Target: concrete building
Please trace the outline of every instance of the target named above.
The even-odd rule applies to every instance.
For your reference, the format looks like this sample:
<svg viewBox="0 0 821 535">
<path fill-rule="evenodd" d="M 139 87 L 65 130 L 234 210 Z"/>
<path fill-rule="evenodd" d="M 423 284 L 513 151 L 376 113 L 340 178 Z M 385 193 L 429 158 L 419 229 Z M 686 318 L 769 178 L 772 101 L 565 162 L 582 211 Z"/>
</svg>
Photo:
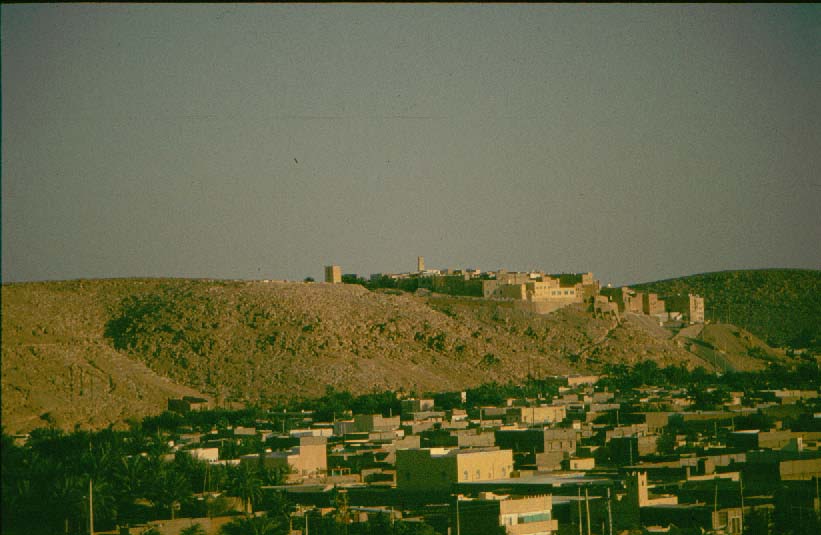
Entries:
<svg viewBox="0 0 821 535">
<path fill-rule="evenodd" d="M 659 299 L 657 293 L 644 293 L 642 296 L 642 314 L 656 316 L 665 314 L 665 302 Z"/>
<path fill-rule="evenodd" d="M 599 380 L 599 376 L 595 375 L 573 375 L 565 377 L 568 387 L 575 387 L 583 385 L 595 385 Z"/>
<path fill-rule="evenodd" d="M 558 522 L 552 518 L 552 496 L 546 495 L 523 497 L 514 497 L 507 495 L 498 495 L 491 492 L 483 492 L 476 498 L 458 496 L 451 511 L 451 523 L 454 527 L 450 532 L 465 535 L 484 535 L 490 533 L 496 533 L 500 525 L 508 535 L 548 535 L 558 530 Z"/>
<path fill-rule="evenodd" d="M 526 453 L 565 452 L 569 454 L 575 453 L 577 444 L 578 431 L 573 429 L 517 429 L 515 430 L 499 430 L 495 432 L 497 446 L 510 449 L 518 453 Z"/>
<path fill-rule="evenodd" d="M 614 437 L 608 442 L 611 456 L 611 461 L 619 465 L 635 464 L 642 457 L 653 454 L 657 452 L 657 443 L 658 437 L 655 435 L 645 435 L 641 433 L 637 433 L 629 436 Z"/>
<path fill-rule="evenodd" d="M 400 416 L 388 417 L 384 417 L 379 414 L 372 414 L 368 415 L 354 415 L 354 432 L 385 432 L 399 429 L 401 425 Z"/>
<path fill-rule="evenodd" d="M 400 411 L 403 416 L 408 415 L 408 416 L 412 413 L 418 413 L 426 411 L 432 411 L 435 405 L 433 399 L 420 399 L 413 398 L 409 399 L 404 399 L 400 401 Z"/>
<path fill-rule="evenodd" d="M 201 411 L 210 409 L 210 404 L 207 399 L 190 396 L 185 396 L 180 399 L 168 399 L 168 410 L 180 413 L 184 413 L 194 411 Z"/>
<path fill-rule="evenodd" d="M 705 323 L 705 317 L 704 298 L 693 294 L 689 294 L 689 321 L 691 324 L 698 323 Z"/>
<path fill-rule="evenodd" d="M 591 296 L 598 291 L 598 282 L 593 279 L 592 272 L 581 275 L 582 282 L 572 285 L 562 286 L 558 278 L 548 276 L 541 272 L 508 272 L 504 270 L 499 270 L 496 275 L 496 280 L 482 280 L 482 295 L 487 299 L 508 299 L 518 302 L 519 307 L 534 313 L 545 314 L 552 312 L 570 304 L 583 302 L 587 294 Z"/>
<path fill-rule="evenodd" d="M 703 530 L 712 533 L 722 533 L 728 535 L 740 535 L 742 531 L 742 512 L 740 507 L 730 507 L 716 508 L 712 505 L 702 504 L 662 504 L 643 507 L 640 512 L 642 525 L 651 526 L 669 526 L 673 525 L 681 529 L 694 529 Z"/>
<path fill-rule="evenodd" d="M 466 450 L 438 448 L 427 448 L 423 449 L 396 450 L 397 487 L 401 490 L 414 491 L 438 491 L 449 492 L 453 484 L 465 482 L 484 481 L 509 478 L 513 469 L 513 451 L 494 448 L 479 448 Z"/>
<path fill-rule="evenodd" d="M 783 481 L 788 480 L 812 480 L 817 478 L 821 478 L 821 458 L 814 458 L 812 459 L 798 459 L 781 461 L 778 466 L 780 479 Z"/>
<path fill-rule="evenodd" d="M 599 280 L 596 280 L 592 272 L 583 273 L 581 284 L 583 296 L 583 300 L 587 300 L 596 296 L 599 295 L 601 287 Z"/>
<path fill-rule="evenodd" d="M 516 407 L 508 409 L 507 414 L 513 416 L 518 421 L 527 425 L 558 423 L 563 421 L 566 416 L 566 406 L 562 405 L 550 405 L 546 406 Z"/>
<path fill-rule="evenodd" d="M 337 265 L 332 265 L 330 266 L 325 266 L 325 282 L 328 283 L 338 284 L 342 282 L 342 278 L 341 267 Z"/>
<path fill-rule="evenodd" d="M 268 452 L 263 455 L 263 463 L 266 468 L 292 468 L 295 473 L 302 476 L 318 475 L 327 471 L 327 456 L 326 439 L 322 437 L 305 436 L 299 438 L 299 445 L 286 451 Z M 240 462 L 259 462 L 260 454 L 248 454 L 240 457 Z"/>
<path fill-rule="evenodd" d="M 187 450 L 182 450 L 189 454 L 193 459 L 207 462 L 214 463 L 219 460 L 219 448 L 215 447 L 208 448 L 194 448 Z"/>
</svg>

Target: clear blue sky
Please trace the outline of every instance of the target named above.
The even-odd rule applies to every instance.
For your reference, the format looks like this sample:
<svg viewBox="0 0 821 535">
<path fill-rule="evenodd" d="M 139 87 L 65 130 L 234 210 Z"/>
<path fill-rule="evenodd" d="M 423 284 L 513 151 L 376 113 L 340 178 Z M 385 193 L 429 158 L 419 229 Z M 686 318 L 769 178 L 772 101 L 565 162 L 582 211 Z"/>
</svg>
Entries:
<svg viewBox="0 0 821 535">
<path fill-rule="evenodd" d="M 429 266 L 594 271 L 604 283 L 622 284 L 732 268 L 821 267 L 821 10 L 820 6 L 718 5 L 146 5 L 2 5 L 2 276 L 4 281 L 141 276 L 319 279 L 324 264 L 339 263 L 346 274 L 414 270 L 416 255 L 424 255 Z"/>
</svg>

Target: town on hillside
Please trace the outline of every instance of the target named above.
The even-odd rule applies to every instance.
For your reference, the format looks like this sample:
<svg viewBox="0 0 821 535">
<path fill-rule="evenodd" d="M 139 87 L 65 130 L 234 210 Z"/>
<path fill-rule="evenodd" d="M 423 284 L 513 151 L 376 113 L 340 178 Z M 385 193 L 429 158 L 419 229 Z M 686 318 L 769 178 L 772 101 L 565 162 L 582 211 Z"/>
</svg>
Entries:
<svg viewBox="0 0 821 535">
<path fill-rule="evenodd" d="M 502 269 L 494 271 L 484 271 L 477 269 L 436 269 L 426 268 L 424 258 L 420 255 L 417 259 L 417 269 L 411 272 L 371 274 L 367 281 L 355 274 L 343 274 L 340 265 L 325 266 L 325 282 L 333 284 L 348 283 L 365 284 L 372 288 L 396 288 L 409 291 L 421 290 L 446 294 L 487 299 L 512 301 L 516 307 L 532 313 L 546 314 L 575 303 L 588 303 L 595 315 L 619 319 L 625 312 L 650 316 L 662 325 L 675 326 L 683 323 L 700 324 L 705 322 L 705 303 L 703 297 L 692 294 L 660 296 L 656 293 L 638 292 L 628 287 L 617 288 L 603 287 L 591 272 L 576 274 L 547 274 L 543 271 L 529 271 L 519 272 Z"/>
<path fill-rule="evenodd" d="M 773 359 L 760 371 L 690 369 L 683 363 L 662 368 L 655 361 L 638 359 L 634 365 L 618 364 L 587 375 L 531 375 L 519 384 L 488 383 L 457 391 L 375 391 L 357 396 L 328 387 L 323 397 L 285 401 L 269 406 L 217 403 L 194 395 L 168 399 L 165 413 L 129 422 L 129 430 L 63 431 L 54 426 L 16 435 L 3 434 L 3 532 L 11 535 L 35 533 L 130 535 L 395 535 L 640 535 L 661 533 L 679 535 L 817 535 L 821 530 L 821 368 L 812 351 L 802 349 L 789 367 Z M 705 299 L 695 294 L 666 295 L 602 286 L 593 274 L 427 269 L 421 256 L 414 272 L 372 275 L 367 281 L 334 265 L 325 267 L 325 284 L 360 284 L 390 292 L 442 293 L 472 299 L 505 302 L 530 313 L 548 314 L 570 305 L 585 306 L 587 312 L 620 322 L 628 315 L 659 328 L 689 332 L 705 324 Z"/>
</svg>

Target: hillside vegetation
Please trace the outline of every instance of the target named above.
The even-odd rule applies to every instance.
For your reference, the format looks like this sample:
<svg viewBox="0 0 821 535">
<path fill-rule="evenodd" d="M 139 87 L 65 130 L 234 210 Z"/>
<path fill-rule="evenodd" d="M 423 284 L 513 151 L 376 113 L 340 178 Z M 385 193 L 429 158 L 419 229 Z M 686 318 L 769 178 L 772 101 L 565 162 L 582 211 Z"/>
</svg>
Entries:
<svg viewBox="0 0 821 535">
<path fill-rule="evenodd" d="M 730 323 L 744 328 L 775 347 L 809 348 L 816 352 L 821 351 L 821 270 L 800 270 L 772 269 L 717 272 L 641 284 L 631 285 L 638 290 L 656 292 L 662 295 L 689 293 L 699 294 L 705 298 L 705 315 L 707 320 L 719 323 Z"/>
<path fill-rule="evenodd" d="M 413 392 L 456 390 L 492 381 L 503 383 L 535 377 L 599 370 L 610 364 L 632 365 L 650 359 L 661 366 L 680 365 L 713 369 L 714 361 L 686 350 L 686 344 L 661 336 L 642 321 L 595 319 L 579 304 L 547 316 L 532 315 L 513 308 L 513 303 L 435 295 L 428 297 L 391 290 L 370 291 L 359 285 L 241 281 L 134 279 L 7 284 L 2 286 L 2 418 L 8 432 L 46 425 L 97 428 L 163 410 L 168 397 L 203 394 L 219 403 L 234 401 L 267 404 L 322 395 L 328 387 L 357 394 L 390 390 Z M 758 369 L 764 361 L 742 355 L 733 366 L 737 369 Z"/>
</svg>

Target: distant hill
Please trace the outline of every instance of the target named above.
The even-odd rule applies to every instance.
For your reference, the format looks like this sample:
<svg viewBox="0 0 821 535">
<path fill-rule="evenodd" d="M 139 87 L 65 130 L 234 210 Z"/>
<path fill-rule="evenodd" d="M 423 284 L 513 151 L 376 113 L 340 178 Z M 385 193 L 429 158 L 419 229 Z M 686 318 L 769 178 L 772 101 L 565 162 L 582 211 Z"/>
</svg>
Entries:
<svg viewBox="0 0 821 535">
<path fill-rule="evenodd" d="M 668 295 L 683 293 L 694 293 L 705 297 L 705 315 L 708 320 L 719 323 L 730 323 L 744 328 L 775 347 L 809 348 L 821 352 L 821 270 L 771 269 L 767 270 L 748 270 L 708 273 L 648 283 L 630 285 L 634 289 Z"/>
<path fill-rule="evenodd" d="M 436 295 L 422 296 L 390 290 L 370 291 L 361 286 L 341 284 L 165 279 L 127 279 L 5 284 L 2 289 L 2 421 L 8 432 L 46 425 L 97 428 L 163 410 L 168 397 L 203 394 L 216 400 L 266 403 L 322 395 L 328 386 L 358 394 L 386 389 L 423 392 L 460 389 L 491 381 L 519 381 L 526 377 L 597 371 L 610 364 L 653 360 L 659 364 L 713 367 L 716 361 L 688 351 L 686 343 L 670 339 L 645 321 L 628 320 L 619 325 L 611 319 L 593 318 L 581 304 L 544 317 L 516 310 L 512 303 Z M 764 365 L 762 360 L 741 355 L 731 363 L 735 369 L 756 369 Z"/>
</svg>

